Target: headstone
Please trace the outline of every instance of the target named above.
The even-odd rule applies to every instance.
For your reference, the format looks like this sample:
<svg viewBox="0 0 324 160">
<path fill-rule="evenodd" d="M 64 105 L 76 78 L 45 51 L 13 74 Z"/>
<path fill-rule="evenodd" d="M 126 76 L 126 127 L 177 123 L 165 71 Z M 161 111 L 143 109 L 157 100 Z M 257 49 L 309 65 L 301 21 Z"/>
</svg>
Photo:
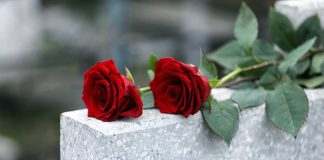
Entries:
<svg viewBox="0 0 324 160">
<path fill-rule="evenodd" d="M 6 137 L 2 135 L 0 135 L 0 160 L 17 160 L 18 158 L 20 153 L 20 149 L 17 143 L 12 139 L 8 137 Z"/>
<path fill-rule="evenodd" d="M 118 159 L 122 160 L 131 159 L 142 159 L 146 160 L 161 159 L 204 159 L 251 160 L 257 159 L 261 160 L 280 159 L 302 160 L 307 159 L 322 159 L 324 155 L 324 89 L 306 90 L 310 106 L 310 112 L 305 124 L 301 129 L 296 139 L 292 136 L 278 129 L 266 118 L 265 107 L 264 105 L 241 112 L 239 128 L 229 147 L 207 127 L 200 112 L 192 116 L 187 119 L 179 115 L 162 114 L 158 110 L 154 109 L 144 110 L 143 115 L 139 118 L 135 119 L 131 118 L 126 118 L 111 122 L 105 122 L 87 117 L 87 109 L 63 113 L 61 116 L 61 145 L 60 151 L 62 160 L 99 159 L 111 160 Z M 212 94 L 219 100 L 229 98 L 233 91 L 226 89 L 213 90 Z"/>
<path fill-rule="evenodd" d="M 277 10 L 289 17 L 289 18 L 296 29 L 306 18 L 307 18 L 316 14 L 318 15 L 321 21 L 321 24 L 323 28 L 324 26 L 324 1 L 322 0 L 285 0 L 281 1 L 277 1 L 275 5 L 276 10 Z"/>
<path fill-rule="evenodd" d="M 32 63 L 36 57 L 36 53 L 39 48 L 41 37 L 41 23 L 40 0 L 11 0 L 7 1 L 0 1 L 0 52 L 0 65 L 1 69 L 27 65 L 28 62 Z"/>
</svg>

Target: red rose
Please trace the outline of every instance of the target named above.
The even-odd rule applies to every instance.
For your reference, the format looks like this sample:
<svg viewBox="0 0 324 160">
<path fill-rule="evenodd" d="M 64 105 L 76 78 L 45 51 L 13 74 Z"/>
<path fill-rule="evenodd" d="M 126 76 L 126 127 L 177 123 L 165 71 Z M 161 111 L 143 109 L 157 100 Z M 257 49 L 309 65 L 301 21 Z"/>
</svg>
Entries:
<svg viewBox="0 0 324 160">
<path fill-rule="evenodd" d="M 155 102 L 155 106 L 163 113 L 177 114 L 181 114 L 187 118 L 191 113 L 192 115 L 198 112 L 201 107 L 202 103 L 207 100 L 210 93 L 211 88 L 208 81 L 207 77 L 206 77 L 200 73 L 197 67 L 182 63 L 171 58 L 161 58 L 156 64 L 156 70 L 154 78 L 150 84 L 150 87 L 153 93 Z"/>
<path fill-rule="evenodd" d="M 82 98 L 84 102 L 88 109 L 88 116 L 93 117 L 99 119 L 103 121 L 112 121 L 117 119 L 121 117 L 139 117 L 142 113 L 143 102 L 135 85 L 128 79 L 122 75 L 120 73 L 116 67 L 113 60 L 107 60 L 95 64 L 89 70 L 85 72 L 84 77 L 84 83 L 83 92 Z"/>
</svg>

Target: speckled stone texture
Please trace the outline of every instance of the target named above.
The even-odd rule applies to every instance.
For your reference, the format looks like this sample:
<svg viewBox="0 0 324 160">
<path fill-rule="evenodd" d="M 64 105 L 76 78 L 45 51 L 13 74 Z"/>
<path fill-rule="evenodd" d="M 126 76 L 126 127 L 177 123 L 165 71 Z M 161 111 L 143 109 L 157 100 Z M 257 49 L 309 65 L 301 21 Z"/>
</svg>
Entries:
<svg viewBox="0 0 324 160">
<path fill-rule="evenodd" d="M 324 0 L 284 0 L 280 1 L 277 1 L 275 5 L 276 10 L 277 10 L 289 17 L 294 27 L 296 28 L 307 18 L 311 16 L 316 14 L 319 15 L 321 22 L 322 27 L 324 27 Z"/>
<path fill-rule="evenodd" d="M 202 116 L 200 112 L 186 119 L 181 116 L 175 115 L 162 114 L 156 109 L 145 110 L 142 116 L 137 119 L 129 118 L 123 119 L 113 122 L 104 122 L 91 118 L 87 118 L 87 110 L 79 110 L 70 112 L 66 112 L 61 115 L 61 142 L 60 151 L 62 160 L 87 160 L 91 159 L 96 160 L 133 160 L 174 159 L 178 160 L 201 159 L 252 160 L 276 160 L 280 159 L 291 160 L 322 160 L 324 155 L 324 89 L 306 90 L 310 105 L 309 117 L 299 133 L 297 139 L 274 127 L 272 123 L 267 120 L 264 105 L 241 112 L 240 117 L 240 125 L 237 133 L 229 147 L 219 138 L 211 132 L 203 121 Z M 226 89 L 212 90 L 212 94 L 219 100 L 229 98 L 233 91 Z"/>
</svg>

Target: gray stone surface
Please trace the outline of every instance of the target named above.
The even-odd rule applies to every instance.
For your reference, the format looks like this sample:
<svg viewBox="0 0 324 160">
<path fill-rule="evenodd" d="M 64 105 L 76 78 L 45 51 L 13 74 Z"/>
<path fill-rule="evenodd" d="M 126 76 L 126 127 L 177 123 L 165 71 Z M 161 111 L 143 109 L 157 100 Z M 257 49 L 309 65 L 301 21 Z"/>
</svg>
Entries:
<svg viewBox="0 0 324 160">
<path fill-rule="evenodd" d="M 311 16 L 316 14 L 319 15 L 321 22 L 322 27 L 324 27 L 324 0 L 283 0 L 281 1 L 277 1 L 275 5 L 276 10 L 278 10 L 282 13 L 288 16 L 295 28 L 301 24 L 305 19 Z"/>
<path fill-rule="evenodd" d="M 8 137 L 6 137 L 0 134 L 0 160 L 17 160 L 19 156 L 20 153 L 20 149 L 18 144 L 12 139 Z"/>
<path fill-rule="evenodd" d="M 107 160 L 142 159 L 146 160 L 161 159 L 207 159 L 252 160 L 256 159 L 273 160 L 283 159 L 294 160 L 319 160 L 324 158 L 324 89 L 317 90 L 307 90 L 306 92 L 309 99 L 310 107 L 309 117 L 299 133 L 296 139 L 282 131 L 276 128 L 267 120 L 264 105 L 241 112 L 239 129 L 229 148 L 224 142 L 210 131 L 203 121 L 201 113 L 198 113 L 186 119 L 181 116 L 175 115 L 162 114 L 158 111 L 154 109 L 144 111 L 143 115 L 137 119 L 128 118 L 112 122 L 102 122 L 92 118 L 88 118 L 86 109 L 69 112 L 66 112 L 61 115 L 61 146 L 60 151 L 62 160 L 75 160 L 90 159 Z M 219 100 L 228 98 L 232 94 L 231 90 L 224 89 L 212 90 L 212 94 Z"/>
</svg>

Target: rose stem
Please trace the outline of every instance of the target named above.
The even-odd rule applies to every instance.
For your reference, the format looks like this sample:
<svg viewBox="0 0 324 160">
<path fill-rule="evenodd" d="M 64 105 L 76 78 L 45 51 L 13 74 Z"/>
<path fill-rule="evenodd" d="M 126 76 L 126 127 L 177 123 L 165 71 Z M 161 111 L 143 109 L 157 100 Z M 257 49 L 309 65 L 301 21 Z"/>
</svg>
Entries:
<svg viewBox="0 0 324 160">
<path fill-rule="evenodd" d="M 315 49 L 313 48 L 309 50 L 310 51 L 306 53 L 299 61 L 299 62 L 304 60 L 308 58 L 313 55 L 320 53 L 324 53 L 324 48 Z"/>
<path fill-rule="evenodd" d="M 228 82 L 223 84 L 221 87 L 228 87 L 232 86 L 236 84 L 238 84 L 242 82 L 253 80 L 255 80 L 259 78 L 256 76 L 252 76 L 254 77 L 240 77 Z"/>
<path fill-rule="evenodd" d="M 139 89 L 139 91 L 141 95 L 145 93 L 150 91 L 151 90 L 150 87 L 143 87 Z"/>
<path fill-rule="evenodd" d="M 241 68 L 237 67 L 237 68 L 228 74 L 226 75 L 222 78 L 220 80 L 215 87 L 216 88 L 220 87 L 221 85 L 235 77 L 240 73 L 241 73 Z"/>
<path fill-rule="evenodd" d="M 228 74 L 226 75 L 222 78 L 220 80 L 215 87 L 215 88 L 219 88 L 220 87 L 225 83 L 234 78 L 238 75 L 243 72 L 245 72 L 261 68 L 263 68 L 277 64 L 277 62 L 273 61 L 267 61 L 265 62 L 251 66 L 244 68 L 237 67 L 237 68 Z"/>
<path fill-rule="evenodd" d="M 245 72 L 261 68 L 263 68 L 274 65 L 276 65 L 280 62 L 272 61 L 268 61 L 255 65 L 244 68 L 240 68 L 238 67 L 227 75 L 220 79 L 220 80 L 214 88 L 224 87 L 224 83 L 225 83 L 230 80 L 234 78 L 238 75 L 243 72 Z M 324 48 L 321 48 L 317 49 L 310 49 L 308 53 L 303 56 L 299 61 L 305 60 L 313 54 L 321 53 L 324 52 Z M 242 81 L 239 81 L 235 83 L 238 83 Z M 228 86 L 227 84 L 226 86 Z"/>
</svg>

